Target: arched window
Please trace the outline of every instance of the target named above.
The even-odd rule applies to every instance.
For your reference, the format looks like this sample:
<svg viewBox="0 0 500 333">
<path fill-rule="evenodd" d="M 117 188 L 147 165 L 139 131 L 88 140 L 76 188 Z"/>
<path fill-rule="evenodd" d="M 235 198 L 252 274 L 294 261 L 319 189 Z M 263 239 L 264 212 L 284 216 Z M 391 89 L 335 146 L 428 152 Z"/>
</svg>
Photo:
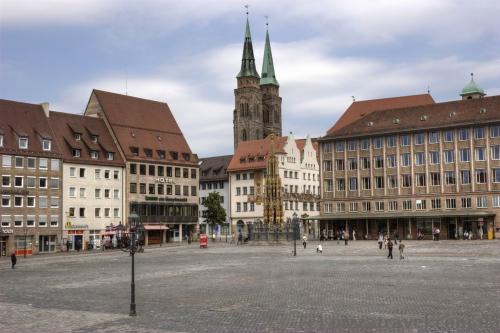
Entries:
<svg viewBox="0 0 500 333">
<path fill-rule="evenodd" d="M 242 132 L 241 137 L 242 141 L 246 141 L 247 139 L 247 133 L 245 129 L 243 129 Z"/>
</svg>

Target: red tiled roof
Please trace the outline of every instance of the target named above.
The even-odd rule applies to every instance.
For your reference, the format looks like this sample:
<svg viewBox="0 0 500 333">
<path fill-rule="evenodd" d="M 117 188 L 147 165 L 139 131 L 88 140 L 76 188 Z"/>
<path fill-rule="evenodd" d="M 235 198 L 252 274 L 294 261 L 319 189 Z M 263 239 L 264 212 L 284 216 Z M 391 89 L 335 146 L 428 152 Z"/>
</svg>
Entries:
<svg viewBox="0 0 500 333">
<path fill-rule="evenodd" d="M 193 154 L 186 140 L 175 119 L 166 103 L 97 90 L 93 90 L 93 93 L 96 97 L 107 119 L 111 126 L 121 148 L 128 160 L 151 162 L 165 162 L 174 163 L 185 165 L 197 166 L 197 156 Z M 160 159 L 157 153 L 158 149 L 166 152 L 166 159 Z M 139 148 L 139 156 L 132 155 L 130 147 L 135 147 Z M 149 149 L 153 150 L 153 157 L 146 156 L 144 149 Z M 170 151 L 178 153 L 179 158 L 175 161 L 169 153 Z M 182 154 L 189 154 L 189 161 L 185 161 Z"/>
<path fill-rule="evenodd" d="M 327 131 L 327 135 L 334 135 L 338 130 L 372 113 L 372 112 L 384 110 L 423 105 L 435 104 L 435 102 L 430 94 L 421 94 L 417 95 L 406 96 L 358 101 L 353 102 L 334 125 Z"/>
<path fill-rule="evenodd" d="M 103 119 L 73 114 L 57 112 L 50 112 L 50 124 L 57 135 L 57 139 L 62 152 L 64 161 L 66 162 L 88 164 L 118 166 L 124 166 L 124 162 L 121 157 L 115 144 L 105 124 Z M 73 157 L 72 148 L 82 149 L 80 158 Z M 98 159 L 92 159 L 90 156 L 90 150 L 94 150 L 98 151 Z M 114 160 L 107 160 L 107 152 L 114 152 Z M 81 134 L 81 141 L 74 140 L 75 131 Z M 92 142 L 91 135 L 98 135 L 97 143 Z"/>
<path fill-rule="evenodd" d="M 61 158 L 60 150 L 52 130 L 49 124 L 49 119 L 47 118 L 41 105 L 37 104 L 32 104 L 8 100 L 0 99 L 0 132 L 4 137 L 3 147 L 0 147 L 0 152 L 10 154 L 54 157 Z M 26 136 L 28 139 L 28 149 L 18 149 L 18 136 Z M 52 139 L 51 152 L 43 151 L 42 144 L 42 139 Z"/>
<path fill-rule="evenodd" d="M 476 99 L 462 100 L 418 106 L 397 109 L 385 110 L 373 113 L 338 130 L 332 135 L 328 135 L 325 137 L 342 137 L 368 135 L 374 135 L 380 133 L 410 131 L 451 126 L 455 127 L 463 125 L 465 126 L 490 122 L 500 122 L 500 96 L 493 96 Z"/>
</svg>

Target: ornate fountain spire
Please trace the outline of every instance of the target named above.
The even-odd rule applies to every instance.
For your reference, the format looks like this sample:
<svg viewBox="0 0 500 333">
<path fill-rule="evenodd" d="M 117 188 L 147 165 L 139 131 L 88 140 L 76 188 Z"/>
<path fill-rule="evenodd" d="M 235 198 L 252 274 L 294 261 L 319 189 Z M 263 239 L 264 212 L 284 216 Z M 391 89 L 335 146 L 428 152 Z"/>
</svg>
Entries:
<svg viewBox="0 0 500 333">
<path fill-rule="evenodd" d="M 281 227 L 284 219 L 283 206 L 282 191 L 281 180 L 279 174 L 279 162 L 275 152 L 275 137 L 272 133 L 270 137 L 271 141 L 270 152 L 268 156 L 266 178 L 265 176 L 264 205 L 264 221 L 266 224 Z"/>
</svg>

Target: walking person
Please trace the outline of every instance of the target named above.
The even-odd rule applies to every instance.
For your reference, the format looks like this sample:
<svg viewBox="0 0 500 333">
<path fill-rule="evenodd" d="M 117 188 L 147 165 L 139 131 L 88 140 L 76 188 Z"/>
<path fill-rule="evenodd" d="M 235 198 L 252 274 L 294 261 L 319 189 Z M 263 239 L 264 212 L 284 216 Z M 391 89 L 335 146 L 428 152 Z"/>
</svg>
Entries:
<svg viewBox="0 0 500 333">
<path fill-rule="evenodd" d="M 316 249 L 316 253 L 321 253 L 322 255 L 323 249 L 322 251 L 322 246 L 323 245 L 319 244 Z"/>
<path fill-rule="evenodd" d="M 384 235 L 384 242 L 383 240 L 384 245 L 384 249 L 387 249 L 388 240 L 388 236 L 386 235 Z"/>
<path fill-rule="evenodd" d="M 384 242 L 384 238 L 382 233 L 380 232 L 379 231 L 378 242 L 379 248 L 381 251 Z"/>
<path fill-rule="evenodd" d="M 306 249 L 307 241 L 307 237 L 305 234 L 302 239 L 303 240 L 302 244 L 304 249 Z"/>
<path fill-rule="evenodd" d="M 241 233 L 239 233 L 237 245 L 243 245 L 243 237 Z"/>
<path fill-rule="evenodd" d="M 393 244 L 390 238 L 388 238 L 387 241 L 388 257 L 387 255 L 388 260 L 389 258 L 393 259 L 393 253 L 392 255 L 393 248 Z"/>
<path fill-rule="evenodd" d="M 399 247 L 398 247 L 400 255 L 400 260 L 403 259 L 404 259 L 404 255 L 403 251 L 404 253 L 405 243 L 404 245 L 402 241 L 400 241 Z"/>
<path fill-rule="evenodd" d="M 349 235 L 349 233 L 347 229 L 344 233 L 344 237 L 345 245 L 346 246 L 348 245 Z"/>
<path fill-rule="evenodd" d="M 356 232 L 357 231 L 353 230 L 353 241 L 357 240 L 356 239 Z"/>
<path fill-rule="evenodd" d="M 337 231 L 336 234 L 337 241 L 337 245 L 339 245 L 339 240 L 340 242 L 341 235 L 340 231 Z"/>
<path fill-rule="evenodd" d="M 12 269 L 15 269 L 15 266 L 17 262 L 17 257 L 14 249 L 11 254 L 11 259 Z"/>
</svg>

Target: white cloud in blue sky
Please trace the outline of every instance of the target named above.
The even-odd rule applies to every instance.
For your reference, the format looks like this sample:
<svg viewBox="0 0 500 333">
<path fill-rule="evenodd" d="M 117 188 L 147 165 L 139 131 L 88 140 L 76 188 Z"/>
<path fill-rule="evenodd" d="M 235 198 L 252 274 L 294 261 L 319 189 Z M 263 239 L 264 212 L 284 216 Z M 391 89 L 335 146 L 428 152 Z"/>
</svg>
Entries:
<svg viewBox="0 0 500 333">
<path fill-rule="evenodd" d="M 193 150 L 202 156 L 232 152 L 232 114 L 234 103 L 235 76 L 239 70 L 243 39 L 245 16 L 242 2 L 231 0 L 208 1 L 56 0 L 0 0 L 0 98 L 32 102 L 50 101 L 56 110 L 79 113 L 84 109 L 92 88 L 124 93 L 127 81 L 129 94 L 168 102 Z M 283 132 L 293 131 L 297 136 L 322 136 L 351 102 L 351 95 L 359 100 L 422 93 L 430 86 L 432 95 L 439 101 L 457 99 L 459 91 L 469 80 L 468 74 L 474 71 L 476 80 L 490 95 L 500 94 L 500 29 L 497 22 L 500 15 L 500 3 L 496 1 L 344 1 L 259 1 L 250 2 L 250 17 L 254 47 L 259 73 L 262 58 L 265 29 L 265 14 L 269 16 L 271 40 L 276 71 L 283 99 Z"/>
</svg>

